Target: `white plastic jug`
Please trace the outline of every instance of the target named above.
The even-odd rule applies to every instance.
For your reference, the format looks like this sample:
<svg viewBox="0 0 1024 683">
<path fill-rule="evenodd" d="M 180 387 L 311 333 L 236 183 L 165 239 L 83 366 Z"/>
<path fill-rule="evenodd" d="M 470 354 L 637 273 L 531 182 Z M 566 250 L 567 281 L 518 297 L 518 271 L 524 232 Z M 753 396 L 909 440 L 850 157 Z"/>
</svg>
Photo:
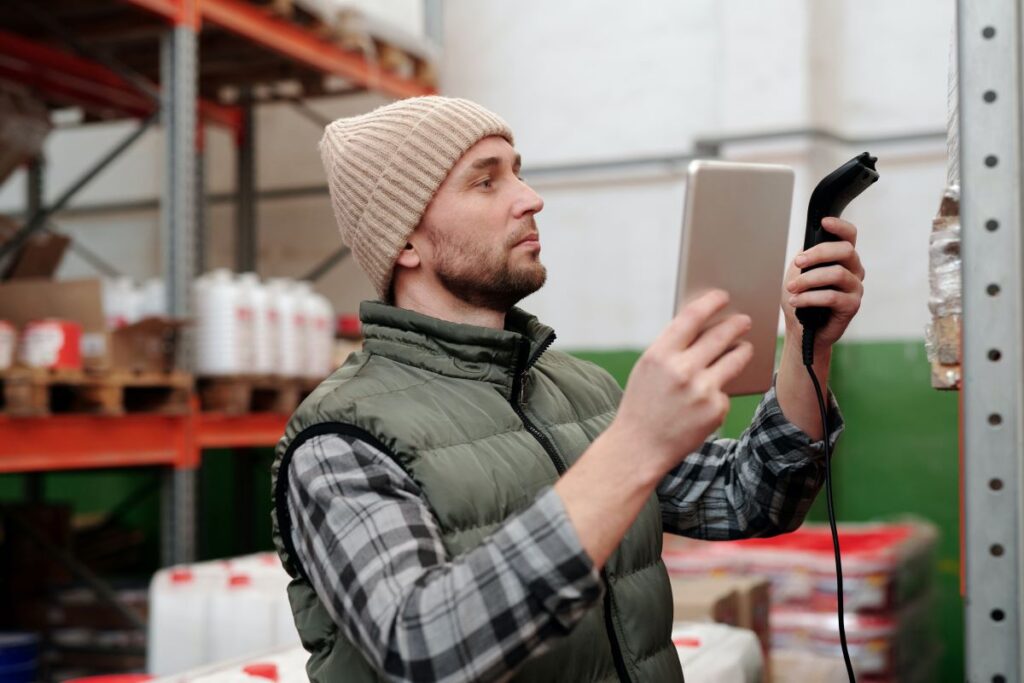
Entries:
<svg viewBox="0 0 1024 683">
<path fill-rule="evenodd" d="M 283 278 L 269 280 L 267 284 L 271 300 L 270 307 L 276 311 L 276 338 L 274 367 L 280 375 L 288 377 L 300 376 L 302 366 L 304 319 L 299 309 L 299 301 L 294 289 L 293 281 Z"/>
<path fill-rule="evenodd" d="M 187 567 L 177 567 L 157 572 L 150 585 L 150 597 L 147 659 L 147 670 L 156 675 L 165 675 L 184 671 L 210 661 L 208 650 L 208 592 L 210 582 Z"/>
<path fill-rule="evenodd" d="M 130 278 L 122 277 L 118 278 L 105 278 L 102 282 L 102 303 L 107 329 L 112 330 L 134 323 L 138 320 L 141 295 Z"/>
<path fill-rule="evenodd" d="M 257 352 L 257 314 L 256 307 L 260 305 L 265 297 L 258 276 L 254 273 L 248 272 L 239 275 L 237 279 L 238 295 L 236 302 L 236 314 L 239 320 L 240 330 L 238 351 L 240 364 L 244 372 L 261 372 L 256 366 Z"/>
<path fill-rule="evenodd" d="M 314 295 L 318 312 L 316 325 L 318 330 L 317 335 L 316 370 L 312 376 L 318 379 L 323 379 L 334 369 L 333 362 L 335 335 L 335 314 L 332 305 L 326 296 L 316 293 Z"/>
<path fill-rule="evenodd" d="M 252 574 L 235 571 L 210 599 L 210 615 L 211 631 L 209 641 L 211 661 L 217 661 L 259 653 L 272 647 L 275 643 L 275 607 L 280 598 L 278 591 L 272 591 L 254 580 Z"/>
<path fill-rule="evenodd" d="M 193 286 L 193 294 L 196 325 L 195 338 L 196 360 L 196 372 L 205 375 L 224 375 L 244 372 L 239 353 L 244 333 L 244 323 L 239 314 L 239 289 L 231 272 L 225 269 L 219 269 L 196 279 Z"/>
<path fill-rule="evenodd" d="M 150 278 L 144 282 L 139 290 L 139 298 L 138 315 L 140 319 L 151 316 L 164 317 L 168 315 L 165 284 L 162 278 Z"/>
</svg>

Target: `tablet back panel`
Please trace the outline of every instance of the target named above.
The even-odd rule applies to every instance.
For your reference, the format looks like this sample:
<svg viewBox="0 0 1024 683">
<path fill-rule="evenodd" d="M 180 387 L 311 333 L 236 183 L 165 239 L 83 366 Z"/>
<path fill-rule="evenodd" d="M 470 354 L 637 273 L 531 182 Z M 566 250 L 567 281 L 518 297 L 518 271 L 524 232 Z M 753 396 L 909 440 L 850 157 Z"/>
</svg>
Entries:
<svg viewBox="0 0 1024 683">
<path fill-rule="evenodd" d="M 731 313 L 739 312 L 751 316 L 754 325 L 746 338 L 754 344 L 754 357 L 744 372 L 726 387 L 727 394 L 738 395 L 762 393 L 770 387 L 774 364 L 781 293 L 786 263 L 786 252 L 794 179 L 793 170 L 785 166 L 711 161 L 693 161 L 689 168 L 677 284 L 676 311 L 692 299 L 713 288 L 725 289 L 732 296 L 728 308 L 713 320 L 712 325 Z"/>
</svg>

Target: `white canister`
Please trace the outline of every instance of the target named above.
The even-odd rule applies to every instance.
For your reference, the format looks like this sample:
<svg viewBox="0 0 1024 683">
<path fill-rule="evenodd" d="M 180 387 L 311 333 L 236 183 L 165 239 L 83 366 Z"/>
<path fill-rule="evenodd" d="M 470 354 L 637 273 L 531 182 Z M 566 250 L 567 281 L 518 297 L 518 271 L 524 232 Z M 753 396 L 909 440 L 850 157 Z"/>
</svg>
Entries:
<svg viewBox="0 0 1024 683">
<path fill-rule="evenodd" d="M 278 374 L 288 377 L 296 377 L 301 375 L 303 346 L 301 334 L 304 330 L 304 317 L 299 314 L 299 301 L 295 294 L 293 281 L 282 278 L 269 280 L 267 284 L 271 301 L 269 305 L 276 313 L 275 359 L 274 366 Z"/>
<path fill-rule="evenodd" d="M 238 296 L 236 300 L 236 314 L 238 318 L 240 329 L 238 344 L 238 356 L 242 371 L 248 373 L 261 371 L 256 367 L 257 359 L 257 320 L 260 316 L 256 311 L 257 306 L 261 307 L 265 297 L 258 276 L 254 273 L 249 272 L 241 274 L 237 278 Z"/>
<path fill-rule="evenodd" d="M 212 586 L 211 580 L 203 577 L 188 566 L 160 570 L 151 581 L 148 629 L 147 668 L 151 674 L 161 676 L 178 673 L 210 662 L 209 639 L 208 604 Z"/>
<path fill-rule="evenodd" d="M 139 309 L 141 302 L 141 295 L 130 278 L 122 277 L 113 279 L 107 278 L 102 281 L 102 303 L 107 329 L 114 330 L 136 322 L 139 318 Z"/>
<path fill-rule="evenodd" d="M 319 293 L 314 294 L 316 314 L 315 320 L 316 340 L 315 369 L 311 372 L 311 376 L 318 379 L 324 379 L 334 368 L 333 358 L 334 352 L 335 330 L 335 315 L 333 307 L 328 299 Z"/>
<path fill-rule="evenodd" d="M 295 288 L 299 302 L 299 308 L 302 313 L 302 349 L 303 347 L 301 374 L 305 377 L 316 377 L 321 376 L 319 367 L 320 363 L 320 340 L 324 323 L 318 300 L 310 282 L 301 281 L 296 283 Z"/>
<path fill-rule="evenodd" d="M 274 647 L 276 634 L 276 603 L 281 597 L 279 592 L 272 594 L 256 582 L 250 574 L 239 572 L 230 575 L 225 585 L 211 596 L 209 609 L 211 630 L 209 641 L 211 661 L 220 661 L 237 657 L 256 655 Z"/>
<path fill-rule="evenodd" d="M 279 323 L 278 298 L 273 293 L 267 283 L 261 283 L 262 305 L 262 314 L 254 309 L 255 326 L 257 338 L 256 345 L 256 365 L 261 373 L 270 374 L 278 374 L 279 342 L 280 328 Z"/>
<path fill-rule="evenodd" d="M 196 325 L 195 340 L 197 373 L 205 375 L 222 375 L 237 374 L 244 371 L 239 351 L 244 335 L 244 323 L 239 313 L 239 291 L 232 273 L 225 269 L 218 269 L 200 277 L 193 283 L 193 296 Z"/>
<path fill-rule="evenodd" d="M 144 282 L 139 291 L 138 319 L 149 317 L 166 317 L 168 313 L 165 282 L 160 278 L 150 278 Z"/>
</svg>

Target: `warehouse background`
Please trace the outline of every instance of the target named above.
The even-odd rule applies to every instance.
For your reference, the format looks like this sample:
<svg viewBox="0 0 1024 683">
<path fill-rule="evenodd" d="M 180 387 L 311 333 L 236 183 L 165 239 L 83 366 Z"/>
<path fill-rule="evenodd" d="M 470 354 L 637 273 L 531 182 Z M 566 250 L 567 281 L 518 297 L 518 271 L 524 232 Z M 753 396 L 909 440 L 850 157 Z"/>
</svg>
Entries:
<svg viewBox="0 0 1024 683">
<path fill-rule="evenodd" d="M 445 0 L 441 5 L 441 92 L 476 100 L 506 117 L 516 134 L 528 181 L 546 198 L 539 220 L 549 284 L 523 304 L 558 329 L 561 347 L 601 363 L 624 382 L 632 363 L 670 317 L 687 155 L 715 140 L 726 159 L 789 163 L 798 171 L 790 254 L 797 250 L 808 192 L 819 177 L 866 147 L 878 157 L 882 179 L 845 214 L 861 228 L 860 250 L 868 272 L 863 310 L 835 355 L 832 384 L 849 424 L 836 461 L 838 513 L 846 521 L 919 514 L 940 525 L 939 600 L 946 680 L 962 680 L 962 620 L 958 586 L 957 396 L 931 390 L 923 342 L 927 311 L 927 239 L 945 178 L 946 77 L 954 3 L 929 0 L 773 0 L 638 1 L 627 8 L 613 2 L 522 0 L 516 3 Z M 267 196 L 259 204 L 259 273 L 263 277 L 302 275 L 338 244 L 316 149 L 320 129 L 286 104 L 258 108 L 257 185 Z M 156 204 L 161 187 L 160 133 L 152 132 L 81 194 L 59 224 L 84 244 L 139 280 L 159 274 Z M 133 125 L 128 123 L 59 129 L 48 139 L 46 188 L 54 195 Z M 203 513 L 214 519 L 238 516 L 233 484 L 240 471 L 257 478 L 258 499 L 250 512 L 259 546 L 269 546 L 265 469 L 241 470 L 215 454 L 204 461 L 201 485 Z M 47 475 L 47 498 L 73 501 L 79 512 L 102 508 L 152 474 L 114 471 Z M 316 287 L 342 311 L 353 311 L 371 291 L 351 259 L 324 276 Z M 233 205 L 227 201 L 210 203 L 208 265 L 232 264 Z M 208 129 L 208 180 L 213 195 L 233 190 L 233 144 L 225 134 Z M 422 34 L 427 13 L 420 1 L 364 2 L 366 10 Z M 225 525 L 204 524 L 203 553 L 211 557 L 250 549 Z M 310 104 L 327 119 L 364 111 L 388 100 L 372 94 Z M 0 213 L 23 211 L 24 178 L 16 178 L 0 188 Z M 742 399 L 735 403 L 726 431 L 733 434 L 746 423 L 755 403 Z M 156 532 L 156 502 L 135 509 L 131 522 Z M 94 272 L 73 254 L 66 259 L 59 277 L 92 276 Z M 20 496 L 19 476 L 0 477 L 0 497 Z M 851 139 L 891 139 L 864 145 L 838 143 L 829 136 Z"/>
</svg>

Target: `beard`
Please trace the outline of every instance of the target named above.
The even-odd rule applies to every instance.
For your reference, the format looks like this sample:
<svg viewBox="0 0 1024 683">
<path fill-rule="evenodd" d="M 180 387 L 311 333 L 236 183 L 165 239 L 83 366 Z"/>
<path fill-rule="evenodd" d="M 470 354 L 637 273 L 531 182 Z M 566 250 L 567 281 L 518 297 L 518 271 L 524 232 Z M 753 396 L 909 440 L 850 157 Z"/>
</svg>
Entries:
<svg viewBox="0 0 1024 683">
<path fill-rule="evenodd" d="M 532 218 L 497 249 L 484 244 L 460 242 L 433 230 L 428 233 L 436 258 L 435 271 L 441 284 L 458 299 L 472 306 L 505 313 L 524 298 L 540 289 L 546 281 L 546 269 L 535 253 L 525 257 L 525 262 L 514 264 L 509 256 L 512 248 L 530 234 L 538 232 Z"/>
</svg>

